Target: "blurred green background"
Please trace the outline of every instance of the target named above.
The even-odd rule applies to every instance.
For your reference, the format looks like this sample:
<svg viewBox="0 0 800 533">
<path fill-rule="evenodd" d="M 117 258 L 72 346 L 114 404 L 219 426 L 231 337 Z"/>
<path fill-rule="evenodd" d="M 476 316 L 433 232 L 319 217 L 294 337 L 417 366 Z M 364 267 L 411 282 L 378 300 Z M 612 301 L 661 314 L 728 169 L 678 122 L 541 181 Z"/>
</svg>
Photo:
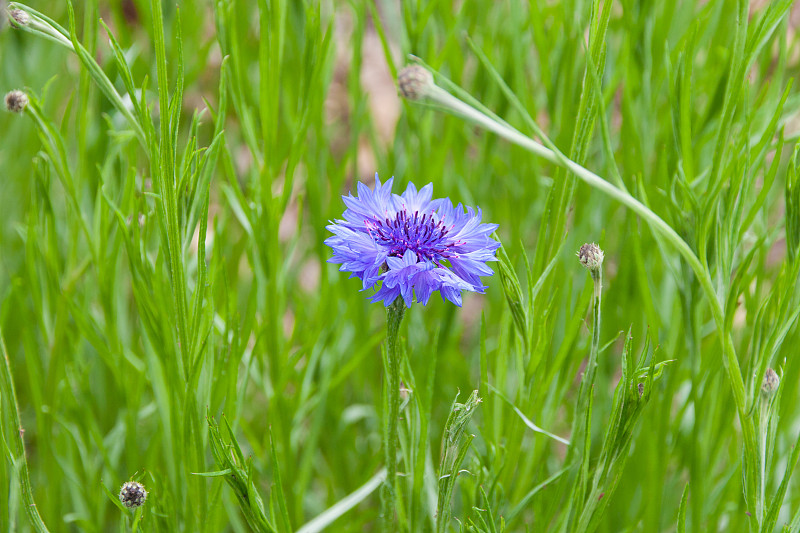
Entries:
<svg viewBox="0 0 800 533">
<path fill-rule="evenodd" d="M 494 222 L 521 285 L 527 332 L 517 330 L 508 304 L 516 298 L 495 274 L 485 295 L 466 294 L 461 310 L 434 297 L 426 307 L 413 305 L 403 326 L 407 357 L 402 379 L 411 392 L 403 413 L 400 530 L 434 531 L 442 436 L 452 402 L 478 389 L 483 399 L 466 430 L 475 436 L 458 475 L 448 527 L 455 531 L 568 531 L 574 465 L 566 464 L 566 446 L 529 429 L 510 403 L 541 428 L 569 439 L 581 372 L 589 351 L 592 281 L 574 255 L 583 242 L 598 242 L 605 252 L 600 363 L 592 411 L 592 469 L 603 451 L 627 331 L 635 358 L 650 341 L 645 361 L 673 360 L 655 386 L 612 477 L 602 478 L 603 510 L 590 529 L 601 531 L 675 531 L 687 483 L 686 531 L 751 531 L 765 528 L 743 492 L 743 438 L 721 347 L 722 335 L 731 334 L 747 391 L 748 418 L 755 417 L 765 366 L 781 369 L 783 380 L 767 439 L 766 502 L 777 494 L 800 428 L 796 317 L 799 295 L 795 243 L 798 212 L 787 207 L 796 173 L 790 158 L 798 137 L 800 94 L 790 81 L 798 67 L 800 10 L 790 2 L 700 1 L 376 1 L 181 1 L 162 4 L 170 96 L 182 76 L 183 94 L 170 108 L 175 171 L 168 172 L 158 150 L 140 144 L 124 114 L 103 94 L 84 62 L 61 45 L 5 25 L 0 35 L 0 92 L 25 87 L 50 130 L 27 114 L 0 113 L 0 324 L 16 389 L 33 497 L 50 531 L 123 531 L 136 520 L 112 501 L 123 482 L 135 476 L 151 492 L 138 526 L 148 531 L 248 531 L 246 515 L 224 479 L 194 474 L 222 470 L 212 453 L 206 416 L 228 420 L 251 466 L 250 478 L 277 530 L 296 530 L 377 475 L 382 465 L 381 418 L 383 307 L 367 301 L 359 283 L 327 263 L 326 224 L 345 210 L 340 196 L 373 179 L 395 177 L 396 191 L 433 182 L 435 195 L 483 208 L 484 222 Z M 480 50 L 554 144 L 580 164 L 625 188 L 672 226 L 702 260 L 724 309 L 726 332 L 718 331 L 697 278 L 676 252 L 635 214 L 530 153 L 431 106 L 404 102 L 394 89 L 396 73 L 414 54 L 488 108 L 528 135 L 533 132 L 475 52 Z M 130 106 L 123 75 L 99 18 L 110 28 L 130 69 L 137 99 L 147 102 L 157 133 L 164 110 L 159 102 L 153 4 L 142 0 L 76 2 L 76 36 Z M 5 458 L 0 464 L 0 529 L 28 531 L 9 394 L 2 397 Z M 330 531 L 376 531 L 380 500 L 375 490 L 330 526 Z M 792 479 L 777 505 L 777 527 L 799 528 L 800 490 Z M 175 185 L 175 221 L 160 213 L 159 170 Z M 69 29 L 66 3 L 32 0 L 30 6 Z M 174 282 L 166 238 L 172 227 L 181 240 L 176 256 L 185 278 Z M 181 342 L 176 293 L 186 299 L 189 354 Z M 175 361 L 189 361 L 189 379 Z"/>
</svg>

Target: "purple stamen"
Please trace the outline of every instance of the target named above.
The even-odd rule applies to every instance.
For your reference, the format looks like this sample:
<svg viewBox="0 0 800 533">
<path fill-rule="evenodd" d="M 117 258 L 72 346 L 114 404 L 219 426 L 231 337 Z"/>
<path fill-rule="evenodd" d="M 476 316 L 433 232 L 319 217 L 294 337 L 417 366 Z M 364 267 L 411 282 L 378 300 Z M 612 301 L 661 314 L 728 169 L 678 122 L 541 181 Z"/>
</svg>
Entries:
<svg viewBox="0 0 800 533">
<path fill-rule="evenodd" d="M 420 261 L 428 260 L 438 264 L 439 259 L 445 259 L 451 255 L 450 249 L 461 242 L 446 242 L 446 238 L 453 226 L 447 228 L 430 213 L 425 213 L 420 217 L 418 209 L 411 217 L 406 209 L 402 209 L 393 219 L 385 217 L 383 221 L 365 221 L 368 232 L 375 242 L 381 245 L 389 247 L 391 256 L 402 257 L 406 250 L 412 250 Z"/>
</svg>

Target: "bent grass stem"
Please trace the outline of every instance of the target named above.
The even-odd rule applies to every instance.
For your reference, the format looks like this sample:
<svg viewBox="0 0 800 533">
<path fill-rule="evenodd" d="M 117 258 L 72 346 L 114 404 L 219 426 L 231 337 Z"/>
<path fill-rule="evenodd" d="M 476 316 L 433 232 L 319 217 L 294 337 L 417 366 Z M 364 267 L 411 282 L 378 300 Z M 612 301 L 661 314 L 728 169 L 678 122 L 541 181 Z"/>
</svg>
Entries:
<svg viewBox="0 0 800 533">
<path fill-rule="evenodd" d="M 385 374 L 387 378 L 384 390 L 386 410 L 384 451 L 387 474 L 381 492 L 381 506 L 382 530 L 386 533 L 394 531 L 393 526 L 396 506 L 395 489 L 397 466 L 398 428 L 397 424 L 400 400 L 399 393 L 400 383 L 399 370 L 400 366 L 399 329 L 405 313 L 405 306 L 401 298 L 397 298 L 387 309 L 387 344 L 385 364 Z"/>
<path fill-rule="evenodd" d="M 712 283 L 708 269 L 676 231 L 648 207 L 628 193 L 565 156 L 540 130 L 539 134 L 546 146 L 527 136 L 510 126 L 494 119 L 459 99 L 437 85 L 431 85 L 424 95 L 432 102 L 452 113 L 489 130 L 509 141 L 554 164 L 563 167 L 587 184 L 621 203 L 646 220 L 652 229 L 667 241 L 687 262 L 699 280 L 719 333 L 724 355 L 723 365 L 729 378 L 743 433 L 746 449 L 750 457 L 755 457 L 757 446 L 753 420 L 747 417 L 746 396 L 744 383 L 730 332 L 726 330 L 722 305 Z"/>
</svg>

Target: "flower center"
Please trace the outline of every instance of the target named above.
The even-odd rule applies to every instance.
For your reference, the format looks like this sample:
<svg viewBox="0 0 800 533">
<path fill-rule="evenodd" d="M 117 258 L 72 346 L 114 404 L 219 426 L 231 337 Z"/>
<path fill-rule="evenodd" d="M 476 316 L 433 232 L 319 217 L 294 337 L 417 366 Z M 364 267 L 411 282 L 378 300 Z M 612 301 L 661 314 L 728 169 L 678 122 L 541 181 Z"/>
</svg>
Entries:
<svg viewBox="0 0 800 533">
<path fill-rule="evenodd" d="M 449 242 L 446 238 L 452 227 L 446 228 L 440 220 L 436 220 L 432 214 L 424 214 L 420 216 L 418 210 L 411 214 L 405 210 L 398 212 L 394 219 L 370 220 L 365 221 L 368 232 L 375 242 L 390 249 L 389 255 L 401 258 L 408 249 L 416 253 L 418 261 L 427 260 L 437 262 L 441 259 L 445 259 L 454 255 L 450 249 L 457 243 Z"/>
</svg>

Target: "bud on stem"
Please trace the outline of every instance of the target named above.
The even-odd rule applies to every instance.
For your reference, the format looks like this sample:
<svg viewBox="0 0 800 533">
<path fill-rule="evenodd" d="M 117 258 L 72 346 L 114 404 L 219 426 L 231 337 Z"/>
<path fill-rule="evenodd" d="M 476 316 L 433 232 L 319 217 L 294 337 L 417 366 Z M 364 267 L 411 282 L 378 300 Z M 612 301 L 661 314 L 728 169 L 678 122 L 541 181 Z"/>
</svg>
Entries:
<svg viewBox="0 0 800 533">
<path fill-rule="evenodd" d="M 594 274 L 601 269 L 604 258 L 604 254 L 597 244 L 593 243 L 587 243 L 580 247 L 577 255 L 582 265 Z"/>
<path fill-rule="evenodd" d="M 767 368 L 761 387 L 761 394 L 763 398 L 768 399 L 774 395 L 778 388 L 780 383 L 780 379 L 776 372 L 771 368 Z"/>
<path fill-rule="evenodd" d="M 130 481 L 123 484 L 119 494 L 120 502 L 126 507 L 130 509 L 134 509 L 143 505 L 147 498 L 148 493 L 147 492 L 142 484 L 135 481 Z"/>
<path fill-rule="evenodd" d="M 8 13 L 10 24 L 15 27 L 19 27 L 28 26 L 31 20 L 30 15 L 26 12 L 22 10 L 18 9 L 11 9 Z"/>
<path fill-rule="evenodd" d="M 429 94 L 434 85 L 433 78 L 430 72 L 422 66 L 416 65 L 412 65 L 404 68 L 398 73 L 397 83 L 400 94 L 405 98 L 411 100 L 420 100 Z"/>
<path fill-rule="evenodd" d="M 24 111 L 29 102 L 27 95 L 23 91 L 17 90 L 9 91 L 5 96 L 5 104 L 6 108 L 9 112 L 20 113 Z"/>
</svg>

